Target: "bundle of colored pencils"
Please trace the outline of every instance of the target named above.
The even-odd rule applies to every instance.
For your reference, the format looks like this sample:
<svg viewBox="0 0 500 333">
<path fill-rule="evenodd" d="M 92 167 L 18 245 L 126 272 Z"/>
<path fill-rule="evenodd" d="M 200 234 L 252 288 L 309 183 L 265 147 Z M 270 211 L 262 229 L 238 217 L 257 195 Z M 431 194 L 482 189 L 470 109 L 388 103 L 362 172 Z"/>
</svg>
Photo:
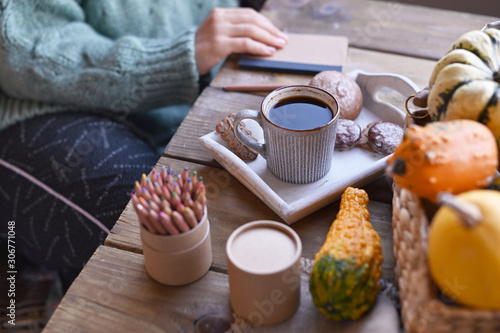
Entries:
<svg viewBox="0 0 500 333">
<path fill-rule="evenodd" d="M 202 177 L 198 177 L 196 170 L 190 175 L 187 167 L 182 173 L 177 176 L 173 174 L 170 168 L 163 167 L 159 174 L 154 168 L 149 178 L 144 173 L 141 180 L 135 182 L 135 193 L 131 193 L 132 202 L 141 224 L 149 231 L 156 234 L 165 235 L 177 235 L 181 233 L 186 232 L 195 227 L 201 220 L 205 211 L 206 201 L 206 192 Z"/>
</svg>

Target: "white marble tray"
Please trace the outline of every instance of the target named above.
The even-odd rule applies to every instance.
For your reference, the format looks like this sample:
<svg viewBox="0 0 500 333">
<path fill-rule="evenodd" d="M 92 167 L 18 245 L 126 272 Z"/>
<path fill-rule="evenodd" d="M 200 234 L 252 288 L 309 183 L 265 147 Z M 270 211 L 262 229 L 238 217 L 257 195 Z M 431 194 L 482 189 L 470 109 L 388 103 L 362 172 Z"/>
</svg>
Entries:
<svg viewBox="0 0 500 333">
<path fill-rule="evenodd" d="M 270 173 L 267 167 L 265 159 L 259 155 L 255 161 L 244 161 L 237 157 L 227 146 L 226 142 L 214 131 L 199 138 L 201 143 L 220 164 L 265 203 L 287 223 L 291 224 L 334 201 L 338 200 L 347 186 L 362 187 L 382 175 L 388 156 L 367 151 L 358 147 L 345 151 L 335 151 L 331 169 L 325 177 L 313 183 L 300 185 L 283 182 Z M 406 97 L 419 91 L 419 87 L 407 78 L 396 74 L 371 74 L 360 71 L 354 71 L 347 74 L 355 79 L 363 92 L 364 104 L 362 111 L 355 121 L 363 128 L 372 121 L 381 120 L 394 122 L 404 126 L 405 112 L 381 100 L 377 95 L 381 89 L 392 89 Z M 262 142 L 263 132 L 254 120 L 245 120 L 246 125 L 257 139 Z M 259 105 L 254 106 L 257 110 Z"/>
</svg>

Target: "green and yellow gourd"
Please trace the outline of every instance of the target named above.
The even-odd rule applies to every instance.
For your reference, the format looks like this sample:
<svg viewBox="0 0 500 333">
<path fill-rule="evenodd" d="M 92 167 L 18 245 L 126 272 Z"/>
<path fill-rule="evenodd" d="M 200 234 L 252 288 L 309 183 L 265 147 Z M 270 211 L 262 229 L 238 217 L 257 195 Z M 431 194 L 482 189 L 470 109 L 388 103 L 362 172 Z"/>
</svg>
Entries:
<svg viewBox="0 0 500 333">
<path fill-rule="evenodd" d="M 331 227 L 324 243 L 315 257 L 310 278 L 310 290 L 314 304 L 327 318 L 339 321 L 344 320 L 354 320 L 359 318 L 373 306 L 379 287 L 379 279 L 381 275 L 383 261 L 380 237 L 369 222 L 370 216 L 367 208 L 369 199 L 367 193 L 361 189 L 348 187 L 342 195 L 339 212 Z"/>
<path fill-rule="evenodd" d="M 483 31 L 471 31 L 464 34 L 459 38 L 445 56 L 439 60 L 433 70 L 429 83 L 428 111 L 432 120 L 439 121 L 457 119 L 469 119 L 478 121 L 486 125 L 494 134 L 498 143 L 500 143 L 500 29 L 487 29 Z"/>
</svg>

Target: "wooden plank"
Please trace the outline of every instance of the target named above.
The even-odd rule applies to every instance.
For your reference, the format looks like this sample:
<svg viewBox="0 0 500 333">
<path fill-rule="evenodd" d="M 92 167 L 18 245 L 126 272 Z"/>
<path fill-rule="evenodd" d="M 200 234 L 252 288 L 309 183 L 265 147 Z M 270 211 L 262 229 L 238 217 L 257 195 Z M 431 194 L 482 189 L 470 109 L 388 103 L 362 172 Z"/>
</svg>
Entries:
<svg viewBox="0 0 500 333">
<path fill-rule="evenodd" d="M 156 167 L 158 172 L 163 164 L 175 170 L 182 170 L 185 166 L 192 170 L 196 170 L 203 178 L 207 189 L 208 213 L 211 229 L 213 260 L 212 269 L 224 273 L 227 269 L 225 249 L 226 242 L 230 234 L 238 227 L 245 223 L 257 220 L 271 220 L 285 222 L 235 178 L 224 170 L 203 165 L 189 163 L 184 161 L 162 157 Z M 337 214 L 339 201 L 337 201 L 295 223 L 291 226 L 299 235 L 303 244 L 303 257 L 312 259 L 323 243 L 330 226 Z M 371 200 L 369 207 L 372 224 L 379 234 L 382 240 L 384 260 L 383 269 L 383 276 L 389 280 L 394 282 L 394 262 L 392 246 L 392 228 L 391 223 L 392 209 L 390 204 Z M 140 237 L 138 220 L 130 201 L 105 241 L 105 245 L 137 253 L 142 253 L 142 247 Z M 390 188 L 385 180 L 372 187 L 368 194 L 379 195 L 385 192 L 387 196 L 391 196 Z"/>
<path fill-rule="evenodd" d="M 285 31 L 304 33 L 331 34 L 347 36 L 352 46 L 391 53 L 401 54 L 430 59 L 439 59 L 451 46 L 460 35 L 468 31 L 480 29 L 487 23 L 499 20 L 499 17 L 473 14 L 455 11 L 431 8 L 406 4 L 396 1 L 339 0 L 333 1 L 304 1 L 268 0 L 261 11 L 265 15 Z M 491 14 L 499 14 L 492 7 Z M 302 2 L 302 6 L 296 5 Z"/>
<path fill-rule="evenodd" d="M 468 1 L 446 0 L 441 0 L 437 1 L 433 0 L 397 0 L 403 3 L 410 3 L 410 4 L 423 6 L 435 8 L 448 9 L 465 12 L 478 14 L 485 15 L 490 15 L 494 12 L 498 5 L 497 0 L 492 0 Z M 387 1 L 385 0 L 376 0 L 379 1 Z"/>
<path fill-rule="evenodd" d="M 237 61 L 238 63 L 239 56 L 233 55 L 227 58 L 227 59 L 210 84 L 211 87 L 222 88 L 225 86 L 236 85 L 278 85 L 301 84 L 308 84 L 312 77 L 311 75 L 281 73 L 277 73 L 265 71 L 239 69 Z M 265 95 L 268 93 L 262 93 L 258 95 Z"/>
<path fill-rule="evenodd" d="M 307 84 L 312 77 L 305 75 L 283 74 L 255 71 L 239 70 L 237 64 L 237 57 L 230 57 L 222 67 L 212 82 L 210 87 L 206 88 L 199 97 L 167 146 L 164 153 L 166 156 L 214 166 L 219 166 L 197 140 L 200 137 L 215 130 L 215 125 L 228 114 L 247 108 L 258 109 L 265 94 L 255 94 L 232 92 L 227 92 L 214 88 L 221 88 L 228 85 L 247 84 Z M 357 69 L 372 73 L 394 73 L 404 75 L 421 87 L 426 86 L 435 63 L 433 61 L 350 48 L 348 54 L 348 61 L 343 72 L 349 72 Z M 397 106 L 403 108 L 404 97 Z"/>
<path fill-rule="evenodd" d="M 362 50 L 358 48 L 349 47 L 346 63 L 343 72 L 347 73 L 354 70 L 360 70 L 372 73 L 393 73 L 405 76 L 421 88 L 426 87 L 436 62 L 436 61 L 392 54 L 375 51 Z"/>
<path fill-rule="evenodd" d="M 143 255 L 104 246 L 100 246 L 97 250 L 68 291 L 54 314 L 45 328 L 46 332 L 184 332 L 192 331 L 193 320 L 208 311 L 223 309 L 229 311 L 228 304 L 227 277 L 221 274 L 211 272 L 204 278 L 184 288 L 164 286 L 151 279 L 145 270 Z"/>
<path fill-rule="evenodd" d="M 164 156 L 215 166 L 220 166 L 203 147 L 199 142 L 198 138 L 215 130 L 217 123 L 230 113 L 239 111 L 245 109 L 259 109 L 261 103 L 264 98 L 263 95 L 235 92 L 226 92 L 220 89 L 216 89 L 212 87 L 207 87 L 198 98 L 184 120 L 167 146 L 164 152 Z M 402 110 L 404 107 L 404 97 L 397 95 L 400 97 L 397 104 Z M 224 79 L 220 79 L 217 83 L 223 83 Z M 256 83 L 247 81 L 249 85 Z M 224 77 L 230 77 L 228 72 Z M 309 76 L 306 81 L 309 82 L 310 78 Z M 274 85 L 276 80 L 272 80 Z"/>
<path fill-rule="evenodd" d="M 207 87 L 201 94 L 177 130 L 174 136 L 170 141 L 165 150 L 164 155 L 170 157 L 201 163 L 213 166 L 218 166 L 209 153 L 203 147 L 198 140 L 198 138 L 215 130 L 216 124 L 229 114 L 244 109 L 258 109 L 264 96 L 233 92 L 225 92 L 220 89 Z"/>
<path fill-rule="evenodd" d="M 396 311 L 390 300 L 381 292 L 375 306 L 361 321 L 337 323 L 327 320 L 314 306 L 308 288 L 308 272 L 302 272 L 301 287 L 301 302 L 298 310 L 289 320 L 276 325 L 250 328 L 249 324 L 235 319 L 230 308 L 228 275 L 211 271 L 194 283 L 185 286 L 171 287 L 160 284 L 151 279 L 145 269 L 143 255 L 104 246 L 100 246 L 94 254 L 66 294 L 45 328 L 44 332 L 196 332 L 195 327 L 209 318 L 217 319 L 231 325 L 234 331 L 281 332 L 295 332 L 299 331 L 316 332 L 334 331 L 339 333 L 368 331 L 377 333 L 398 332 L 398 320 Z"/>
<path fill-rule="evenodd" d="M 351 46 L 348 50 L 343 72 L 347 73 L 354 70 L 360 70 L 372 73 L 394 73 L 402 75 L 410 79 L 422 88 L 428 85 L 428 81 L 436 61 L 386 53 L 361 49 Z M 273 73 L 269 72 L 239 69 L 237 64 L 238 56 L 231 56 L 226 61 L 210 84 L 213 87 L 221 88 L 225 86 L 246 84 L 250 85 L 267 84 L 277 85 L 278 84 L 308 84 L 312 76 L 308 75 L 304 75 L 281 73 Z"/>
</svg>

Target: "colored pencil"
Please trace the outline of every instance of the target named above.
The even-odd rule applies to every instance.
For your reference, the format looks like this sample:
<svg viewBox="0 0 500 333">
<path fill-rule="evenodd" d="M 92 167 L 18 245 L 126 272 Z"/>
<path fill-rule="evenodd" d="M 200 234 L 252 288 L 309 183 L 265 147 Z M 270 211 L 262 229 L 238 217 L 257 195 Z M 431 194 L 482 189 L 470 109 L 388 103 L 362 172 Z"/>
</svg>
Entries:
<svg viewBox="0 0 500 333">
<path fill-rule="evenodd" d="M 160 171 L 153 170 L 149 177 L 142 173 L 140 181 L 134 181 L 134 191 L 130 194 L 133 207 L 138 217 L 141 224 L 150 232 L 161 235 L 177 235 L 181 233 L 186 232 L 197 226 L 203 217 L 206 204 L 206 189 L 201 176 L 195 171 L 190 175 L 187 167 L 182 172 L 175 177 L 170 168 L 162 167 Z"/>
</svg>

